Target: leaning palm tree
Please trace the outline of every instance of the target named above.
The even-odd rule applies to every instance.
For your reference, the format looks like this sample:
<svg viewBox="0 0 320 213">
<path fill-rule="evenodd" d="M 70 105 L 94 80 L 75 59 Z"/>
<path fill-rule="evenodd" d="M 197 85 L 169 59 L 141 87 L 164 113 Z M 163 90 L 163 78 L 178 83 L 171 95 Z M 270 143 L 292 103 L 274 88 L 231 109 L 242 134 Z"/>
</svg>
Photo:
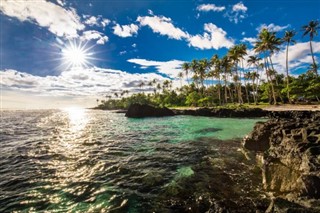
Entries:
<svg viewBox="0 0 320 213">
<path fill-rule="evenodd" d="M 190 64 L 190 70 L 193 74 L 192 78 L 193 82 L 195 85 L 198 90 L 199 81 L 199 77 L 198 73 L 199 67 L 199 61 L 195 59 L 193 59 Z"/>
<path fill-rule="evenodd" d="M 183 72 L 179 72 L 178 75 L 179 80 L 180 78 L 180 85 L 182 88 L 182 80 L 184 76 Z"/>
<path fill-rule="evenodd" d="M 207 75 L 208 68 L 210 67 L 210 64 L 208 60 L 206 59 L 202 59 L 199 61 L 198 68 L 198 72 L 199 78 L 202 88 L 202 93 L 204 93 L 204 82 Z"/>
<path fill-rule="evenodd" d="M 255 71 L 251 73 L 250 79 L 252 80 L 253 88 L 253 93 L 254 101 L 255 105 L 257 105 L 258 95 L 258 82 L 257 83 L 256 80 L 258 81 L 259 78 L 259 76 L 258 72 Z M 256 81 L 256 85 L 257 86 L 254 86 L 255 83 Z"/>
<path fill-rule="evenodd" d="M 217 88 L 218 86 L 217 94 L 218 92 L 219 105 L 221 105 L 221 77 L 222 71 L 221 60 L 219 60 L 219 58 L 217 54 L 215 54 L 211 59 L 211 63 L 213 67 L 212 68 L 212 73 L 214 78 L 218 79 L 218 83 Z"/>
<path fill-rule="evenodd" d="M 190 63 L 186 62 L 182 64 L 182 69 L 185 73 L 187 80 L 187 81 L 189 85 L 189 80 L 188 76 L 191 66 L 190 68 Z"/>
<path fill-rule="evenodd" d="M 281 39 L 277 38 L 275 32 L 270 32 L 266 29 L 264 29 L 259 33 L 258 37 L 258 41 L 255 44 L 254 48 L 255 52 L 261 53 L 264 54 L 265 72 L 266 70 L 267 79 L 271 86 L 271 89 L 273 101 L 274 104 L 277 104 L 276 95 L 274 88 L 273 81 L 272 77 L 268 75 L 268 70 L 271 70 L 268 65 L 269 65 L 269 61 L 272 68 L 272 70 L 274 70 L 271 57 L 275 52 L 280 50 L 280 48 L 278 47 L 281 43 Z"/>
<path fill-rule="evenodd" d="M 310 21 L 308 25 L 304 25 L 302 28 L 303 32 L 304 30 L 303 36 L 309 34 L 310 40 L 310 48 L 313 62 L 314 68 L 314 72 L 318 77 L 318 73 L 316 68 L 315 70 L 316 66 L 317 68 L 316 63 L 314 57 L 314 55 L 312 45 L 312 41 L 314 37 L 314 36 L 318 35 L 318 30 L 320 29 L 319 22 L 320 21 L 316 21 L 312 20 L 313 21 Z"/>
<path fill-rule="evenodd" d="M 145 82 L 141 81 L 138 86 L 139 86 L 141 91 L 143 91 L 143 88 L 145 86 Z M 143 92 L 143 93 L 144 93 L 145 92 Z"/>
<path fill-rule="evenodd" d="M 249 56 L 249 58 L 247 60 L 248 66 L 256 66 L 256 71 L 251 73 L 250 79 L 252 80 L 253 97 L 254 99 L 255 104 L 257 104 L 257 97 L 258 87 L 258 83 L 257 81 L 256 88 L 255 90 L 254 83 L 255 85 L 255 80 L 258 79 L 259 73 L 258 75 L 259 68 L 261 64 L 260 65 L 261 58 L 256 56 Z"/>
<path fill-rule="evenodd" d="M 233 62 L 234 63 L 235 73 L 237 77 L 234 77 L 236 89 L 238 94 L 238 100 L 239 104 L 241 104 L 243 103 L 241 91 L 241 70 L 240 72 L 240 76 L 238 70 L 238 65 L 239 63 L 247 53 L 246 50 L 247 49 L 246 45 L 242 44 L 238 44 L 240 45 L 236 45 L 230 48 L 228 52 L 228 55 Z"/>
<path fill-rule="evenodd" d="M 290 31 L 286 31 L 284 36 L 282 40 L 287 43 L 286 52 L 286 72 L 287 94 L 288 101 L 290 101 L 289 83 L 289 73 L 288 58 L 288 54 L 289 46 L 292 42 L 294 45 L 295 41 L 291 39 L 293 38 L 293 37 L 296 33 L 295 31 L 291 30 Z"/>
<path fill-rule="evenodd" d="M 249 87 L 248 89 L 249 84 L 249 80 L 251 79 L 252 74 L 249 70 L 249 72 L 244 73 L 244 83 L 246 95 L 247 101 L 247 102 L 250 106 Z M 253 85 L 252 87 L 254 88 Z"/>
<path fill-rule="evenodd" d="M 227 104 L 228 102 L 228 98 L 227 89 L 229 89 L 227 84 L 227 80 L 228 76 L 231 71 L 231 61 L 229 57 L 228 56 L 224 56 L 221 60 L 221 67 L 223 71 L 223 73 L 222 77 L 224 81 L 224 103 Z"/>
</svg>

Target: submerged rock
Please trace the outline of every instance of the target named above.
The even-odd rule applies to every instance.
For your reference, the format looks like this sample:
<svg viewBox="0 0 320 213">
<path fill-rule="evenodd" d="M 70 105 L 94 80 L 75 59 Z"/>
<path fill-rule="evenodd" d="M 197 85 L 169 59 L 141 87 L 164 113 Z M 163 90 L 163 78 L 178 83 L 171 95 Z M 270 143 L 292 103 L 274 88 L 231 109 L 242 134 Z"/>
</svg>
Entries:
<svg viewBox="0 0 320 213">
<path fill-rule="evenodd" d="M 288 112 L 274 112 L 270 113 L 270 120 L 264 123 L 258 122 L 253 130 L 243 141 L 244 148 L 260 153 L 259 164 L 261 165 L 263 180 L 264 189 L 274 193 L 274 195 L 295 200 L 301 205 L 297 200 L 304 199 L 320 199 L 320 112 L 300 111 L 290 111 Z M 275 202 L 274 209 L 279 208 L 279 202 Z M 320 211 L 320 209 L 315 210 Z"/>
<path fill-rule="evenodd" d="M 132 104 L 128 109 L 125 115 L 127 117 L 135 118 L 152 117 L 156 117 L 173 116 L 176 114 L 171 110 L 165 107 L 163 108 L 159 108 L 151 106 L 150 105 Z"/>
</svg>

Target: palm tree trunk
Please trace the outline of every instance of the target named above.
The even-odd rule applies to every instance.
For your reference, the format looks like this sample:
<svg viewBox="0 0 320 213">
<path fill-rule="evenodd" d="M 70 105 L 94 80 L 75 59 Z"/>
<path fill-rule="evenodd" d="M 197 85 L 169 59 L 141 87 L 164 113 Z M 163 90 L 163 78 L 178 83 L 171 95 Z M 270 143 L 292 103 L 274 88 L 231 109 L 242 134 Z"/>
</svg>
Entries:
<svg viewBox="0 0 320 213">
<path fill-rule="evenodd" d="M 225 104 L 229 103 L 228 102 L 228 96 L 227 91 L 228 93 L 227 88 L 227 80 L 226 78 L 224 82 L 224 86 L 225 100 Z"/>
<path fill-rule="evenodd" d="M 289 42 L 287 43 L 286 56 L 286 68 L 287 82 L 287 97 L 289 102 L 291 102 L 290 100 L 289 85 L 289 72 L 288 68 L 289 70 L 288 65 L 288 56 Z"/>
<path fill-rule="evenodd" d="M 248 90 L 248 84 L 246 81 L 245 84 L 246 96 L 248 104 L 250 105 L 249 95 Z"/>
<path fill-rule="evenodd" d="M 219 104 L 221 107 L 221 88 L 220 75 L 218 81 L 219 81 L 218 84 L 218 92 Z"/>
<path fill-rule="evenodd" d="M 189 79 L 188 76 L 188 72 L 186 72 L 186 76 L 188 85 L 190 85 Z"/>
<path fill-rule="evenodd" d="M 274 103 L 273 101 L 274 106 L 275 105 L 277 104 L 276 97 L 274 89 L 273 81 L 271 77 L 271 75 L 270 77 L 267 70 L 269 66 L 268 67 L 268 62 L 267 58 L 265 58 L 265 62 L 266 66 L 265 65 L 266 72 L 268 83 L 270 83 L 271 87 L 271 91 Z M 272 65 L 272 62 L 271 63 Z"/>
<path fill-rule="evenodd" d="M 255 92 L 255 88 L 254 84 L 255 80 L 256 79 L 252 78 L 252 86 L 253 96 L 255 106 L 257 103 L 257 97 Z"/>
<path fill-rule="evenodd" d="M 234 99 L 233 92 L 231 92 L 231 89 L 228 85 L 227 88 L 228 89 L 231 101 L 231 103 L 234 103 Z"/>
<path fill-rule="evenodd" d="M 241 103 L 241 88 L 239 88 L 240 86 L 239 82 L 238 84 L 238 79 L 237 80 L 236 82 L 235 80 L 235 88 L 237 96 L 238 102 L 240 105 Z M 236 63 L 236 77 L 237 79 L 238 77 L 240 78 L 239 74 L 238 71 L 238 63 Z"/>
<path fill-rule="evenodd" d="M 242 96 L 242 90 L 241 75 L 241 69 L 240 71 L 239 79 L 240 81 L 240 86 L 239 84 L 240 90 L 239 92 L 241 103 L 244 103 Z M 244 73 L 244 69 L 243 60 L 241 60 L 242 64 L 242 69 Z"/>
<path fill-rule="evenodd" d="M 281 93 L 278 86 L 279 86 L 279 84 L 276 74 L 275 74 L 274 78 L 276 83 L 277 89 L 277 93 L 275 94 L 277 98 L 277 96 L 278 94 L 280 98 L 282 103 L 284 102 L 282 97 L 281 94 Z M 271 56 L 270 54 L 269 58 L 272 69 L 273 70 L 275 71 L 272 60 Z M 271 79 L 271 76 L 270 77 Z M 272 79 L 271 80 L 272 82 Z"/>
<path fill-rule="evenodd" d="M 312 40 L 310 37 L 310 48 L 313 62 L 314 68 L 313 66 L 314 70 L 314 71 L 317 77 L 318 77 L 318 74 L 316 65 L 315 61 L 314 56 L 312 45 Z"/>
</svg>

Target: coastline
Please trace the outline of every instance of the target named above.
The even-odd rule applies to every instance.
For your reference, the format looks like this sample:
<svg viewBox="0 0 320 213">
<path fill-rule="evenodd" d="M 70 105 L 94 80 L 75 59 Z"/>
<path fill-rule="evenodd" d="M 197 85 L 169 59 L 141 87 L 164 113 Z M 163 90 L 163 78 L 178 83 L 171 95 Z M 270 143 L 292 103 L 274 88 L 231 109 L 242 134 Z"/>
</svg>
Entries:
<svg viewBox="0 0 320 213">
<path fill-rule="evenodd" d="M 126 117 L 140 118 L 147 117 L 159 117 L 168 116 L 189 115 L 194 116 L 217 117 L 228 117 L 243 118 L 266 117 L 270 117 L 273 112 L 286 112 L 297 111 L 295 112 L 304 111 L 311 111 L 315 112 L 320 110 L 319 105 L 283 105 L 269 106 L 263 105 L 245 106 L 247 105 L 239 106 L 235 105 L 223 107 L 210 107 L 212 108 L 204 107 L 174 107 L 170 108 L 164 107 L 160 108 L 145 104 L 132 104 L 127 110 L 117 111 L 119 113 L 126 113 Z"/>
<path fill-rule="evenodd" d="M 271 111 L 320 111 L 320 104 L 310 104 L 306 105 L 302 104 L 282 104 L 280 105 L 251 105 L 247 108 L 261 108 L 262 110 Z M 173 107 L 169 109 L 176 110 L 196 110 L 204 108 L 205 107 Z M 215 109 L 217 108 L 213 108 L 211 109 Z"/>
</svg>

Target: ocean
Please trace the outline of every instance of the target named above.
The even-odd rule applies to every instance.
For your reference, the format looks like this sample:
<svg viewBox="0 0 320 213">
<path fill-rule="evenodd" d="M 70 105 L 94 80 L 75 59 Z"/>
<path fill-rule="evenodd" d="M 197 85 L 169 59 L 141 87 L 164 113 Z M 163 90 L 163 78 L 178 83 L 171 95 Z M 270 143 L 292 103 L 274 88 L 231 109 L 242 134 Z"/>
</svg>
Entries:
<svg viewBox="0 0 320 213">
<path fill-rule="evenodd" d="M 261 190 L 261 175 L 253 160 L 247 160 L 241 150 L 241 138 L 251 131 L 255 123 L 262 119 L 242 119 L 181 116 L 137 119 L 127 118 L 122 114 L 106 111 L 79 109 L 62 110 L 9 110 L 1 112 L 0 143 L 0 212 L 205 212 L 218 202 L 228 205 L 238 201 L 245 202 L 264 196 Z"/>
</svg>

